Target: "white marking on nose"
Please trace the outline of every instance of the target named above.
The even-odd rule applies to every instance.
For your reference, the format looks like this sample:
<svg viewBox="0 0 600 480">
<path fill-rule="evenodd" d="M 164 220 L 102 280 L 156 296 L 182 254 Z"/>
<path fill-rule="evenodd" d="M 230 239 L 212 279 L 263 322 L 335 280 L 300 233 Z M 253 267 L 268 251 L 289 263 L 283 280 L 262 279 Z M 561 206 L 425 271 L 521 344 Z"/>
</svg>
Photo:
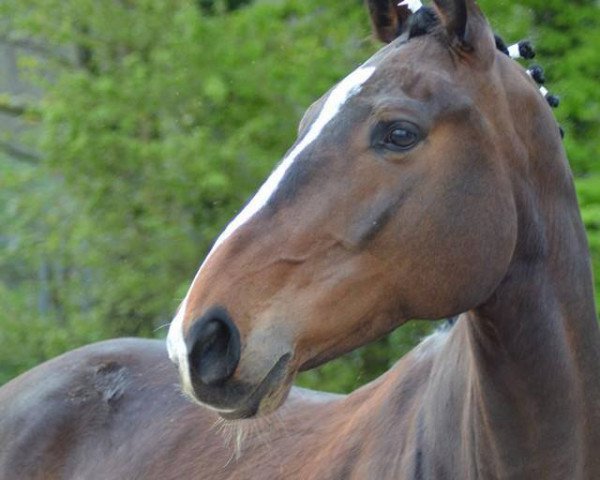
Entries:
<svg viewBox="0 0 600 480">
<path fill-rule="evenodd" d="M 190 293 L 204 265 L 217 248 L 241 226 L 265 206 L 278 187 L 286 172 L 302 151 L 318 138 L 325 127 L 336 115 L 347 100 L 358 93 L 364 84 L 372 75 L 377 68 L 370 66 L 361 66 L 341 81 L 330 93 L 318 116 L 302 139 L 286 156 L 280 164 L 271 174 L 244 209 L 230 222 L 218 238 L 211 250 L 200 267 L 175 317 L 170 326 L 167 338 L 167 347 L 170 359 L 179 365 L 184 391 L 189 387 L 191 393 L 191 383 L 189 376 L 188 354 L 183 334 L 183 322 Z"/>
</svg>

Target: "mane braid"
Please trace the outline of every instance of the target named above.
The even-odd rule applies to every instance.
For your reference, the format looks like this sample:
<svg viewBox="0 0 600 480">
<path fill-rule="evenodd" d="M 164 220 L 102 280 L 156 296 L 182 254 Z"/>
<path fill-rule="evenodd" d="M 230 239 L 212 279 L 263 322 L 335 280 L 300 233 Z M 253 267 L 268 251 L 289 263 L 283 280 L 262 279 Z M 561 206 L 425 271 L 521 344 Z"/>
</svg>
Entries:
<svg viewBox="0 0 600 480">
<path fill-rule="evenodd" d="M 502 38 L 498 34 L 494 34 L 496 48 L 503 53 L 513 59 L 523 59 L 528 60 L 534 58 L 535 51 L 531 43 L 527 40 L 521 41 L 508 47 Z M 526 69 L 527 74 L 539 85 L 541 85 L 539 89 L 542 96 L 543 96 L 550 107 L 555 108 L 559 106 L 560 101 L 559 97 L 550 93 L 543 85 L 545 82 L 545 76 L 543 68 L 538 65 L 532 65 Z M 565 133 L 563 128 L 559 125 L 559 132 L 561 139 L 564 138 Z"/>
<path fill-rule="evenodd" d="M 439 23 L 439 21 L 433 9 L 428 7 L 422 7 L 414 13 L 409 18 L 407 27 L 408 39 L 424 35 L 433 30 Z"/>
<path fill-rule="evenodd" d="M 412 13 L 408 18 L 406 27 L 400 29 L 406 33 L 402 36 L 401 45 L 412 38 L 428 34 L 435 30 L 440 23 L 434 10 L 428 7 L 422 6 Z M 535 50 L 529 41 L 525 40 L 517 43 L 509 47 L 500 35 L 494 33 L 495 48 L 509 57 L 515 59 L 520 58 L 528 60 L 535 56 Z M 545 82 L 544 70 L 538 65 L 533 65 L 526 70 L 528 73 L 538 85 L 543 85 Z M 550 93 L 546 88 L 542 86 L 540 92 L 547 102 L 553 108 L 558 107 L 560 101 L 559 97 Z M 561 138 L 564 138 L 564 130 L 559 126 L 559 131 Z M 407 2 L 401 2 L 402 5 Z"/>
<path fill-rule="evenodd" d="M 497 49 L 509 57 L 509 53 L 508 48 L 506 44 L 502 38 L 497 34 L 494 34 L 495 44 Z"/>
</svg>

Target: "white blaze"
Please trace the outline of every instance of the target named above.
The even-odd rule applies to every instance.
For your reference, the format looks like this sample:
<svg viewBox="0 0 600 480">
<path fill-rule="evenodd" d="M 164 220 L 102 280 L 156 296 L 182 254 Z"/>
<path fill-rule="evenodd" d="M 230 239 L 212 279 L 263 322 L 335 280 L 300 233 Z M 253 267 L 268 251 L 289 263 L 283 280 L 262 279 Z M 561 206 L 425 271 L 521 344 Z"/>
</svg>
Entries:
<svg viewBox="0 0 600 480">
<path fill-rule="evenodd" d="M 359 92 L 362 85 L 372 74 L 375 69 L 374 67 L 364 67 L 356 70 L 338 84 L 328 97 L 317 119 L 311 126 L 308 132 L 271 174 L 252 199 L 225 229 L 216 241 L 211 253 L 228 237 L 238 228 L 246 222 L 265 205 L 276 190 L 286 172 L 300 153 L 317 138 L 323 129 L 338 112 L 347 99 Z"/>
<path fill-rule="evenodd" d="M 172 361 L 179 364 L 184 389 L 189 391 L 190 384 L 187 357 L 187 350 L 184 340 L 182 326 L 186 310 L 189 294 L 203 267 L 211 256 L 222 243 L 266 205 L 268 201 L 277 189 L 286 172 L 302 151 L 318 138 L 324 128 L 336 115 L 347 100 L 358 93 L 363 85 L 375 71 L 375 67 L 361 66 L 340 82 L 329 95 L 318 116 L 300 142 L 290 151 L 279 165 L 271 174 L 244 209 L 230 222 L 218 238 L 211 250 L 200 267 L 170 327 L 167 339 L 167 348 Z"/>
</svg>

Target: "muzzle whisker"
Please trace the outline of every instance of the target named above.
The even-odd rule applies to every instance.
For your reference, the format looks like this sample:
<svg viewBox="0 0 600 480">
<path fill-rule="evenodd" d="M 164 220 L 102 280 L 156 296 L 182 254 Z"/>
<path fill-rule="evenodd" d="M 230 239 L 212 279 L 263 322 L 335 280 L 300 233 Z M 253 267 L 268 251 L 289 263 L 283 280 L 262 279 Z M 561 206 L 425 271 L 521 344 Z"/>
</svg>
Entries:
<svg viewBox="0 0 600 480">
<path fill-rule="evenodd" d="M 153 331 L 153 333 L 155 333 L 165 328 L 168 328 L 170 324 L 170 322 L 168 322 L 156 327 Z"/>
</svg>

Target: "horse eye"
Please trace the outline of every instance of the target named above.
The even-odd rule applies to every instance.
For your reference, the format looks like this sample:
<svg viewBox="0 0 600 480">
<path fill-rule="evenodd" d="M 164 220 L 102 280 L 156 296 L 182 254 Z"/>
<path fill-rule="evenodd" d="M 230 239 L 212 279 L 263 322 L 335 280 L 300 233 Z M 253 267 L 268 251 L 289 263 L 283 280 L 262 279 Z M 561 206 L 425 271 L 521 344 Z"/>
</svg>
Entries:
<svg viewBox="0 0 600 480">
<path fill-rule="evenodd" d="M 390 143 L 398 147 L 403 148 L 407 148 L 413 145 L 416 141 L 416 137 L 415 133 L 402 128 L 396 128 L 387 135 L 386 143 Z"/>
<path fill-rule="evenodd" d="M 384 128 L 384 134 L 380 144 L 384 148 L 395 151 L 405 151 L 411 148 L 417 144 L 421 138 L 420 131 L 417 126 L 409 122 L 396 122 Z"/>
</svg>

